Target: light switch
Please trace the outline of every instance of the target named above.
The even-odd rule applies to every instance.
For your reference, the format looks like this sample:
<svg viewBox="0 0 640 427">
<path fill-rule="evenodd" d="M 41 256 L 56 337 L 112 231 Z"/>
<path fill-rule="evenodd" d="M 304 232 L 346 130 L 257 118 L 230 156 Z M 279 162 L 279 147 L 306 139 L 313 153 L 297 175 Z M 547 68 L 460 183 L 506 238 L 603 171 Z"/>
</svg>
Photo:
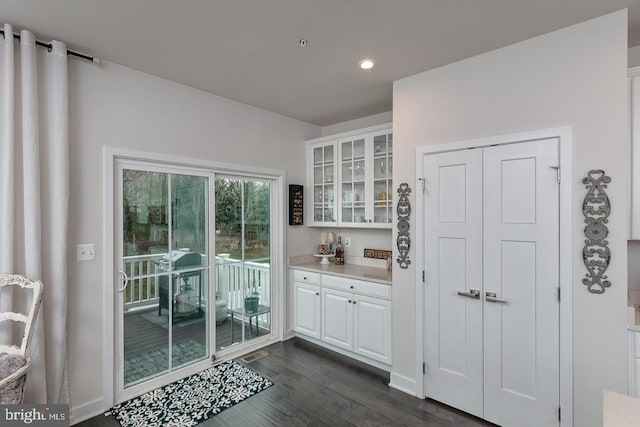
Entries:
<svg viewBox="0 0 640 427">
<path fill-rule="evenodd" d="M 77 261 L 86 261 L 95 259 L 95 244 L 92 243 L 88 244 L 77 244 Z"/>
</svg>

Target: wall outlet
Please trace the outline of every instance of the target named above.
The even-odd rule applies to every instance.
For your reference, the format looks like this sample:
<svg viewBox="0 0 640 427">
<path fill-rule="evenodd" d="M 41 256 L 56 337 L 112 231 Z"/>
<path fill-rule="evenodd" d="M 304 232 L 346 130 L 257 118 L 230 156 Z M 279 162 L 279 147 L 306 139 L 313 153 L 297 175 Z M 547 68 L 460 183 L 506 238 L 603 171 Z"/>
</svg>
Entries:
<svg viewBox="0 0 640 427">
<path fill-rule="evenodd" d="M 351 245 L 351 237 L 350 237 L 347 236 L 342 238 L 344 246 L 346 247 L 350 247 Z"/>
<path fill-rule="evenodd" d="M 77 247 L 77 261 L 86 261 L 95 259 L 95 244 L 78 244 Z"/>
</svg>

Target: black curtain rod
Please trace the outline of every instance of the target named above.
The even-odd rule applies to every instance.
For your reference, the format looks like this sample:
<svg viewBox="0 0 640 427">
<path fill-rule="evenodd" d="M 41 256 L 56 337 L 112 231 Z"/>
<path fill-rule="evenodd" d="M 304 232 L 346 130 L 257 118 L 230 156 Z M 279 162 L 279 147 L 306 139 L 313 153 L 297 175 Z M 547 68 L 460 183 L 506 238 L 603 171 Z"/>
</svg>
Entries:
<svg viewBox="0 0 640 427">
<path fill-rule="evenodd" d="M 75 51 L 67 49 L 67 55 L 73 56 L 93 62 L 95 62 L 96 59 L 92 56 Z M 47 48 L 48 52 L 52 50 L 52 44 L 36 40 L 36 45 Z M 20 40 L 20 35 L 16 33 L 13 34 L 14 39 Z M 4 37 L 6 32 L 0 28 L 0 33 Z"/>
</svg>

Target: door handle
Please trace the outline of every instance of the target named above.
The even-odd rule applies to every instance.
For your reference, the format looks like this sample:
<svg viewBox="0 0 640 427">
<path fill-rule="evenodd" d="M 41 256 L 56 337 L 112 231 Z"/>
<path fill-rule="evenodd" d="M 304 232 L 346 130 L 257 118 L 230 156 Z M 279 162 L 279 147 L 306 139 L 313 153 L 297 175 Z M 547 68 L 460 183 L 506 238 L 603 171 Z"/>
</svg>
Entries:
<svg viewBox="0 0 640 427">
<path fill-rule="evenodd" d="M 121 285 L 117 287 L 119 292 L 123 292 L 126 288 L 128 284 L 129 280 L 128 276 L 122 268 L 120 268 L 119 271 L 121 278 Z"/>
<path fill-rule="evenodd" d="M 506 304 L 507 302 L 507 300 L 503 298 L 497 297 L 495 292 L 486 292 L 486 298 L 485 296 L 486 301 Z"/>
<path fill-rule="evenodd" d="M 467 297 L 474 299 L 480 299 L 480 291 L 475 289 L 470 289 L 469 292 L 465 291 L 457 291 L 457 295 Z"/>
</svg>

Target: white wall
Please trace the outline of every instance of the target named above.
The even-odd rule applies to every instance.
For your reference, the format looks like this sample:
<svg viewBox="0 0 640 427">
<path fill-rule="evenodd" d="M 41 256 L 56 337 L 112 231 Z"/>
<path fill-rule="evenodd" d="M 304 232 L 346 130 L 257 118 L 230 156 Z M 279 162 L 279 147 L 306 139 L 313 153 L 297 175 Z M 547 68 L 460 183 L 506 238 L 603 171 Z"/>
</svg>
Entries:
<svg viewBox="0 0 640 427">
<path fill-rule="evenodd" d="M 583 427 L 601 425 L 603 389 L 627 392 L 627 344 L 626 340 L 627 248 L 628 113 L 626 72 L 627 66 L 627 13 L 622 11 L 394 82 L 394 181 L 414 183 L 416 178 L 415 163 L 416 147 L 509 133 L 571 125 L 573 129 L 573 159 L 574 176 L 564 177 L 573 180 L 573 274 L 574 425 Z M 586 271 L 582 263 L 583 227 L 581 208 L 585 190 L 580 181 L 588 170 L 603 168 L 613 180 L 608 190 L 613 206 L 609 224 L 612 261 L 607 273 L 613 285 L 602 295 L 590 294 L 580 282 Z M 422 264 L 417 259 L 408 270 L 393 270 L 393 346 L 394 374 L 416 379 L 414 288 L 415 269 Z M 420 244 L 412 234 L 413 243 Z"/>
<path fill-rule="evenodd" d="M 103 348 L 103 319 L 111 317 L 103 311 L 103 270 L 111 267 L 102 265 L 102 227 L 103 217 L 102 150 L 104 146 L 124 147 L 131 149 L 283 170 L 287 172 L 288 183 L 305 183 L 305 139 L 321 136 L 320 128 L 113 64 L 105 63 L 99 66 L 84 61 L 70 59 L 70 162 L 71 196 L 70 202 L 68 338 L 72 408 L 76 417 L 102 409 L 102 353 L 112 350 Z M 306 242 L 314 240 L 314 233 L 306 227 L 287 227 L 287 255 L 307 251 Z M 75 263 L 75 244 L 95 242 L 98 253 L 95 261 Z"/>
<path fill-rule="evenodd" d="M 392 122 L 392 111 L 389 112 L 381 113 L 361 118 L 335 124 L 322 127 L 321 136 L 328 136 L 341 133 L 368 127 Z"/>
</svg>

